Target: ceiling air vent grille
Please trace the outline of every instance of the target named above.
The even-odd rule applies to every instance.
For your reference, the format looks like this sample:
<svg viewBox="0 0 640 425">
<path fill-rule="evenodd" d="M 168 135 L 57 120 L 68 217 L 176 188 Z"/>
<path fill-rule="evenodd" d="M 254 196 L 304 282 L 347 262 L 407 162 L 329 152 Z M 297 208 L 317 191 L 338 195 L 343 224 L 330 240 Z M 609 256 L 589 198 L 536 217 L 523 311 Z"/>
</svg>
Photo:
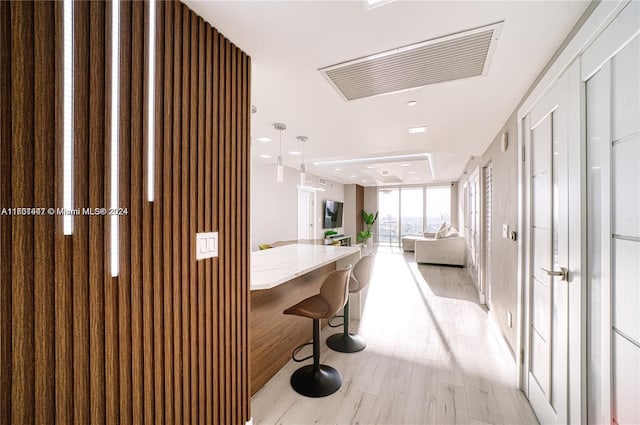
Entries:
<svg viewBox="0 0 640 425">
<path fill-rule="evenodd" d="M 319 70 L 347 101 L 412 89 L 432 84 L 483 75 L 487 74 L 503 22 L 495 24 L 447 36 L 422 42 L 323 68 Z"/>
</svg>

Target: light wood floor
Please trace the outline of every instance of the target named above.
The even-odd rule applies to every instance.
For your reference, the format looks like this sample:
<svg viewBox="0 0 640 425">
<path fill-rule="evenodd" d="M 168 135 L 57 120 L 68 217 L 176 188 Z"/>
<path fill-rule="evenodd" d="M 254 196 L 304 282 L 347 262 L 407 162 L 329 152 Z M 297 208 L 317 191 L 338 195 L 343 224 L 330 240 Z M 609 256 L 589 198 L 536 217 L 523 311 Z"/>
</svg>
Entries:
<svg viewBox="0 0 640 425">
<path fill-rule="evenodd" d="M 376 257 L 373 279 L 367 295 L 364 312 L 358 331 L 368 342 L 367 348 L 360 353 L 348 354 L 334 352 L 324 345 L 324 340 L 337 329 L 323 329 L 321 362 L 337 368 L 343 375 L 343 385 L 337 393 L 321 399 L 306 398 L 295 393 L 289 385 L 290 374 L 301 365 L 291 361 L 252 398 L 253 424 L 536 424 L 537 420 L 523 394 L 515 388 L 515 362 L 489 327 L 487 311 L 477 303 L 475 291 L 463 268 L 416 265 L 412 253 L 405 254 L 390 248 L 380 248 Z M 358 322 L 352 322 L 352 328 L 358 328 Z"/>
</svg>

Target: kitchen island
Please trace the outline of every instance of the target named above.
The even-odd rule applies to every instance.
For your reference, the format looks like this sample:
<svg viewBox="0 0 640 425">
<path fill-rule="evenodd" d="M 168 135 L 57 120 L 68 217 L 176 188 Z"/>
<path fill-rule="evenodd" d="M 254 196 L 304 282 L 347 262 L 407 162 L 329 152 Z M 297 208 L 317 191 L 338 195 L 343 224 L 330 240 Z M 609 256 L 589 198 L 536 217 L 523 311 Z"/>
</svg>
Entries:
<svg viewBox="0 0 640 425">
<path fill-rule="evenodd" d="M 289 361 L 293 348 L 312 339 L 312 328 L 310 319 L 283 314 L 284 310 L 305 298 L 317 294 L 323 281 L 331 271 L 355 264 L 360 257 L 360 248 L 351 247 L 300 244 L 291 244 L 275 248 L 253 252 L 251 258 L 251 287 L 250 330 L 251 385 L 252 395 L 258 390 Z"/>
</svg>

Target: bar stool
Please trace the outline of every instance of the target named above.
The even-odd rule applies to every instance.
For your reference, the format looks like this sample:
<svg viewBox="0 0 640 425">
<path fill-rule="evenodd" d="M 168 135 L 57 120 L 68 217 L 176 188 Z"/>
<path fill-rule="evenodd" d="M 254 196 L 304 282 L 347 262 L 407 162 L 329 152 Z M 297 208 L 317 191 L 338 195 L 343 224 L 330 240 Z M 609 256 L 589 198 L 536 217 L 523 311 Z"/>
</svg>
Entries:
<svg viewBox="0 0 640 425">
<path fill-rule="evenodd" d="M 343 324 L 343 332 L 338 334 L 331 335 L 326 341 L 329 348 L 339 352 L 352 353 L 363 350 L 366 346 L 366 342 L 360 335 L 349 333 L 349 328 L 350 314 L 349 303 L 348 299 L 344 307 Z M 349 293 L 357 293 L 368 287 L 371 277 L 374 257 L 373 253 L 361 258 L 355 266 L 349 282 Z M 338 327 L 341 325 L 333 325 L 329 320 L 329 326 L 334 327 Z"/>
<path fill-rule="evenodd" d="M 284 311 L 284 314 L 296 315 L 313 319 L 313 341 L 302 345 L 293 350 L 292 357 L 294 361 L 301 362 L 313 357 L 313 364 L 301 367 L 292 374 L 290 382 L 294 390 L 300 394 L 310 397 L 322 397 L 332 394 L 340 388 L 342 381 L 342 377 L 339 371 L 329 366 L 320 363 L 320 320 L 328 319 L 337 313 L 345 304 L 348 298 L 348 285 L 351 269 L 351 265 L 347 268 L 333 271 L 327 276 L 320 289 L 320 293 L 305 299 Z M 313 355 L 301 359 L 295 357 L 298 351 L 305 346 L 313 344 Z"/>
</svg>

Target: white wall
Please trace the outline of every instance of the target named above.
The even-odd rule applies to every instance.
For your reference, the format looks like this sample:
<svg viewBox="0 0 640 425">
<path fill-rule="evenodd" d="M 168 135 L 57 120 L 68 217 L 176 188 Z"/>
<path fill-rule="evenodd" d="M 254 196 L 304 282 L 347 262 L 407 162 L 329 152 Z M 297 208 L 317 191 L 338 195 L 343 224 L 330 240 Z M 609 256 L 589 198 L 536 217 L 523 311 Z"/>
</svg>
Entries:
<svg viewBox="0 0 640 425">
<path fill-rule="evenodd" d="M 276 164 L 257 164 L 252 161 L 251 186 L 251 244 L 252 250 L 257 250 L 259 244 L 297 239 L 298 232 L 297 221 L 299 170 L 284 166 L 284 182 L 278 183 L 276 179 Z M 322 227 L 324 200 L 329 199 L 344 202 L 344 186 L 339 183 L 328 181 L 326 186 L 318 186 L 318 176 L 313 176 L 313 186 L 324 188 L 326 192 L 318 191 L 316 197 L 316 238 L 322 238 L 324 234 Z M 342 233 L 342 228 L 337 230 Z"/>
</svg>

